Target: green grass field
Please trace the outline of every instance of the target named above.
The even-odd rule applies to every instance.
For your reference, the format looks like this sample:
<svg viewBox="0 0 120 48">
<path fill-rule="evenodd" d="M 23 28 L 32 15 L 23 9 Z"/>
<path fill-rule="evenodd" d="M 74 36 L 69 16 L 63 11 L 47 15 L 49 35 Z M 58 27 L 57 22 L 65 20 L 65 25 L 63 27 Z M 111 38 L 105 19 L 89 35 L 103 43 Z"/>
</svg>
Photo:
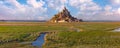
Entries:
<svg viewBox="0 0 120 48">
<path fill-rule="evenodd" d="M 73 23 L 49 23 L 39 22 L 41 23 L 37 22 L 0 22 L 0 48 L 37 48 L 30 45 L 32 44 L 19 44 L 22 42 L 27 42 L 34 41 L 37 37 L 38 35 L 39 37 L 40 32 L 54 32 L 50 34 L 48 34 L 46 35 L 45 40 L 45 44 L 41 47 L 46 48 L 120 48 L 120 32 L 112 32 L 113 29 L 118 28 L 120 27 L 120 22 L 89 22 Z"/>
</svg>

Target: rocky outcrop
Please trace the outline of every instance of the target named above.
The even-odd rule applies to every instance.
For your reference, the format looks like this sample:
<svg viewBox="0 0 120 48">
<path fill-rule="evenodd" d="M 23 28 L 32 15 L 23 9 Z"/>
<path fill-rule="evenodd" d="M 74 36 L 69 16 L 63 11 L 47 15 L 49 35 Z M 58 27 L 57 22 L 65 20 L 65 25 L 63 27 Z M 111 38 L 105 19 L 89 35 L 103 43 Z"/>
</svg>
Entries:
<svg viewBox="0 0 120 48">
<path fill-rule="evenodd" d="M 58 14 L 54 15 L 55 16 L 51 19 L 50 20 L 49 22 L 56 22 L 54 23 L 61 22 L 78 22 L 82 21 L 80 18 L 80 20 L 76 18 L 72 17 L 72 16 L 68 10 L 64 7 L 64 9 L 60 12 Z"/>
</svg>

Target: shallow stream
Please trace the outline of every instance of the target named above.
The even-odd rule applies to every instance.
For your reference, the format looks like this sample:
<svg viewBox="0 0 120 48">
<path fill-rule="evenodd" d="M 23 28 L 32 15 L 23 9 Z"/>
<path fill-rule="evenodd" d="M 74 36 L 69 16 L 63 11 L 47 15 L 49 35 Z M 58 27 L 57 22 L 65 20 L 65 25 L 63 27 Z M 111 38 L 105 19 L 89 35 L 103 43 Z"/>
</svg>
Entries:
<svg viewBox="0 0 120 48">
<path fill-rule="evenodd" d="M 32 46 L 41 47 L 45 42 L 44 38 L 45 38 L 46 33 L 44 33 L 40 34 L 40 35 L 36 40 L 32 42 Z"/>
<path fill-rule="evenodd" d="M 120 28 L 117 28 L 112 31 L 116 32 L 120 32 Z"/>
</svg>

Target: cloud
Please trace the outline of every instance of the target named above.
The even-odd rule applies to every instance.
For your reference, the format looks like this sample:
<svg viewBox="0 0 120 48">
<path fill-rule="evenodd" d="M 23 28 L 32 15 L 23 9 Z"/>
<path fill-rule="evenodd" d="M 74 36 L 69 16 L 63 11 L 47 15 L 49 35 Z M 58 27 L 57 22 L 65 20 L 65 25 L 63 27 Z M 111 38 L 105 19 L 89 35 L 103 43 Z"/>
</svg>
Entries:
<svg viewBox="0 0 120 48">
<path fill-rule="evenodd" d="M 108 5 L 107 6 L 106 5 L 104 9 L 105 11 L 109 11 L 113 8 L 109 5 Z"/>
<path fill-rule="evenodd" d="M 72 1 L 74 0 L 69 0 L 69 4 L 72 6 L 77 6 L 77 7 L 81 5 L 81 4 L 88 3 L 89 3 L 93 0 L 76 0 Z"/>
<path fill-rule="evenodd" d="M 116 20 L 114 21 L 119 20 L 120 20 L 119 18 L 120 18 L 119 8 L 113 9 L 115 8 L 109 5 L 107 5 L 104 7 L 104 11 L 101 11 L 88 18 L 89 21 L 90 19 L 93 20 Z"/>
<path fill-rule="evenodd" d="M 38 2 L 35 0 L 27 0 L 27 3 L 31 6 L 35 8 L 43 7 L 42 6 L 46 3 L 41 0 Z"/>
<path fill-rule="evenodd" d="M 111 0 L 111 3 L 114 4 L 119 4 L 120 6 L 120 0 Z"/>
<path fill-rule="evenodd" d="M 95 3 L 91 1 L 93 0 L 75 0 L 77 1 L 70 0 L 70 2 L 69 2 L 71 6 L 78 8 L 81 12 L 85 12 L 89 11 L 87 12 L 91 11 L 92 12 L 102 10 L 100 9 L 102 8 Z"/>
<path fill-rule="evenodd" d="M 43 17 L 47 16 L 44 14 L 47 12 L 47 8 L 43 7 L 45 3 L 45 2 L 42 1 L 42 0 L 38 2 L 35 0 L 27 0 L 27 4 L 25 5 L 19 3 L 18 1 L 14 0 L 7 0 L 3 1 L 0 1 L 1 3 L 0 2 L 1 8 L 0 6 L 0 11 L 3 11 L 1 12 L 0 13 L 0 17 L 1 15 L 2 19 L 9 19 L 7 20 L 11 19 L 15 20 L 13 19 L 17 20 L 15 19 L 20 20 L 39 20 L 44 19 L 42 18 L 40 19 L 39 16 Z M 5 16 L 6 16 L 6 17 L 5 18 Z"/>
<path fill-rule="evenodd" d="M 120 0 L 113 0 L 109 1 L 112 3 L 108 5 L 107 5 L 104 7 L 100 6 L 94 2 L 92 1 L 94 0 L 74 0 L 76 1 L 70 0 L 69 4 L 77 9 L 79 9 L 78 13 L 75 13 L 77 14 L 73 16 L 77 16 L 75 17 L 85 20 L 120 20 L 119 17 L 120 19 L 120 12 L 119 9 L 120 11 L 119 7 L 120 8 L 119 4 L 120 6 Z M 114 4 L 114 5 L 113 6 L 113 4 Z M 118 7 L 115 7 L 116 6 Z"/>
<path fill-rule="evenodd" d="M 120 8 L 118 8 L 118 12 L 120 15 Z"/>
<path fill-rule="evenodd" d="M 111 4 L 112 7 L 115 8 L 120 8 L 120 0 L 110 0 Z"/>
<path fill-rule="evenodd" d="M 68 4 L 68 0 L 50 0 L 52 1 L 47 0 L 48 4 L 47 2 L 49 8 L 50 8 L 61 11 L 64 7 L 67 2 Z"/>
<path fill-rule="evenodd" d="M 46 19 L 47 20 L 53 16 L 50 16 L 50 14 L 53 14 L 54 16 L 54 12 L 57 11 L 57 12 L 62 10 L 64 7 L 65 6 L 69 9 L 72 9 L 70 13 L 74 13 L 72 11 L 75 9 L 78 10 L 76 12 L 76 14 L 75 12 L 73 16 L 76 17 L 80 18 L 78 19 L 89 20 L 120 20 L 119 17 L 120 19 L 120 0 L 110 0 L 108 1 L 112 3 L 108 4 L 106 4 L 105 7 L 99 5 L 95 2 L 93 1 L 95 0 L 73 0 L 75 1 L 71 0 L 42 0 L 38 1 L 34 0 L 25 0 L 26 2 L 26 4 L 22 4 L 16 0 L 4 0 L 0 1 L 0 19 L 11 19 L 15 20 L 13 19 L 24 20 L 42 20 Z M 73 10 L 72 7 L 73 8 L 74 8 Z"/>
<path fill-rule="evenodd" d="M 102 8 L 94 2 L 91 0 L 74 0 L 76 1 L 70 0 L 69 4 L 79 10 L 77 14 L 76 12 L 76 15 L 73 16 L 77 16 L 75 17 L 80 18 L 86 20 L 91 19 L 92 16 L 97 13 L 101 10 L 102 10 Z M 93 18 L 94 18 L 94 17 L 93 16 Z"/>
</svg>

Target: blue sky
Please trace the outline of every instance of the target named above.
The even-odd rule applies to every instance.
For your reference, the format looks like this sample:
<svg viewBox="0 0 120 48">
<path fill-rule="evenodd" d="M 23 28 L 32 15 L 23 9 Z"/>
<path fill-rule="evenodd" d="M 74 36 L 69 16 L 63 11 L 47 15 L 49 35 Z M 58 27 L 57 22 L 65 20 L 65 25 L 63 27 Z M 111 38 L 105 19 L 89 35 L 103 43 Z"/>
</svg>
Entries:
<svg viewBox="0 0 120 48">
<path fill-rule="evenodd" d="M 64 6 L 69 10 L 72 15 L 73 16 L 79 19 L 88 20 L 120 20 L 120 0 L 0 0 L 0 19 L 5 20 L 48 20 L 54 16 L 52 15 L 54 15 L 59 12 L 64 8 Z"/>
</svg>

